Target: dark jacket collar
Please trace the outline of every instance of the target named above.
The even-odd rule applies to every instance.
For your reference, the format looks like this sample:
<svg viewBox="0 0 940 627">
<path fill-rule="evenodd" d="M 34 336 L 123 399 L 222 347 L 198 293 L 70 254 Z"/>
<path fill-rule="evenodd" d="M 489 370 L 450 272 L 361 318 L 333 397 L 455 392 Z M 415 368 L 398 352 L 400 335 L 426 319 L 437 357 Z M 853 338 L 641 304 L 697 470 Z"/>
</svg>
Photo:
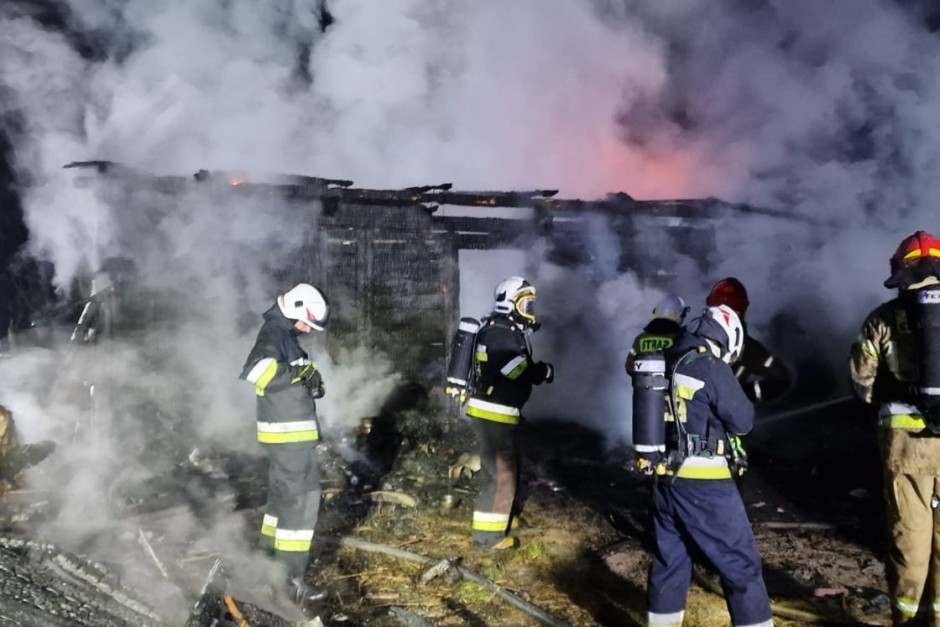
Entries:
<svg viewBox="0 0 940 627">
<path fill-rule="evenodd" d="M 295 326 L 294 321 L 285 317 L 281 311 L 276 301 L 263 315 L 264 322 L 270 322 L 281 328 L 296 337 L 302 334 Z"/>
</svg>

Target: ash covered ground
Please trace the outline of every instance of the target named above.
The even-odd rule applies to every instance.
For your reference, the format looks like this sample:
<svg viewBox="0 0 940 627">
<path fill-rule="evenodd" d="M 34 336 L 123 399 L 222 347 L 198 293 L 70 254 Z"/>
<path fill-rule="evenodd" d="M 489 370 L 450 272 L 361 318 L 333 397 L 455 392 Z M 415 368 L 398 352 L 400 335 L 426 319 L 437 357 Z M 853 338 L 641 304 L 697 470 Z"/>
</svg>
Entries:
<svg viewBox="0 0 940 627">
<path fill-rule="evenodd" d="M 412 390 L 368 422 L 369 429 L 334 435 L 321 445 L 324 497 L 309 578 L 333 592 L 325 603 L 299 615 L 263 585 L 258 563 L 241 557 L 253 544 L 265 497 L 265 459 L 217 451 L 114 500 L 132 532 L 112 539 L 124 560 L 96 566 L 115 580 L 111 586 L 153 613 L 151 624 L 211 624 L 211 620 L 234 621 L 230 608 L 221 601 L 227 593 L 249 625 L 372 625 L 539 625 L 629 625 L 642 623 L 649 536 L 647 521 L 649 478 L 628 471 L 629 451 L 607 448 L 601 434 L 561 420 L 531 420 L 521 428 L 524 458 L 519 549 L 499 554 L 472 547 L 468 525 L 476 489 L 473 431 L 445 402 Z M 779 420 L 768 409 L 747 441 L 752 467 L 739 483 L 761 552 L 778 624 L 890 624 L 881 557 L 883 531 L 875 428 L 862 407 L 849 402 Z M 68 586 L 74 575 L 57 573 L 41 551 L 67 551 L 48 543 L 45 548 L 5 546 L 0 579 L 31 580 L 47 597 L 27 592 L 19 597 L 26 608 L 12 624 L 132 624 L 128 609 L 95 589 L 76 593 Z M 55 519 L 54 495 L 11 491 L 0 503 L 9 542 L 29 538 L 33 519 Z M 726 625 L 728 618 L 714 573 L 704 564 L 697 567 L 688 607 L 687 625 Z M 235 540 L 216 542 L 199 536 L 199 529 L 174 534 L 175 518 L 235 512 Z M 184 608 L 206 600 L 207 574 L 218 559 L 227 574 L 212 608 L 186 615 L 166 613 L 167 599 Z M 83 552 L 70 546 L 72 558 L 97 563 L 93 544 Z M 70 619 L 65 622 L 42 622 L 52 608 Z M 71 522 L 46 520 L 46 530 Z"/>
</svg>

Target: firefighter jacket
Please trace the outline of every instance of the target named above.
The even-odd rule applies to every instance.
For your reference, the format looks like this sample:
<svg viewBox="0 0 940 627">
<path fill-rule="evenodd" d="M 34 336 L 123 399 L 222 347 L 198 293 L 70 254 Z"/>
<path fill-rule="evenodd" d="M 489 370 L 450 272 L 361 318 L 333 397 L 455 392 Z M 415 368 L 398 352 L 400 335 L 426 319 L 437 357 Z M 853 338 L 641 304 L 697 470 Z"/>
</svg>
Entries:
<svg viewBox="0 0 940 627">
<path fill-rule="evenodd" d="M 473 377 L 466 412 L 468 416 L 513 425 L 518 424 L 523 406 L 530 397 L 532 386 L 542 383 L 549 376 L 550 370 L 546 364 L 533 361 L 527 333 L 507 315 L 495 314 L 485 320 L 476 335 L 473 368 Z"/>
<path fill-rule="evenodd" d="M 737 377 L 749 398 L 755 402 L 772 401 L 782 397 L 791 387 L 791 374 L 785 364 L 771 354 L 769 350 L 760 342 L 746 333 L 743 351 L 739 360 L 732 364 L 732 369 Z"/>
<path fill-rule="evenodd" d="M 267 444 L 281 444 L 316 441 L 319 437 L 315 401 L 310 389 L 308 375 L 317 371 L 298 341 L 300 331 L 295 328 L 293 321 L 285 317 L 276 304 L 263 314 L 263 324 L 257 336 L 255 344 L 247 358 L 240 377 L 254 384 L 256 389 L 258 441 Z"/>
<path fill-rule="evenodd" d="M 914 386 L 917 375 L 917 355 L 919 340 L 909 321 L 914 292 L 910 291 L 876 308 L 864 321 L 859 338 L 852 346 L 850 356 L 850 374 L 853 392 L 861 401 L 877 406 L 879 424 L 884 430 L 881 438 L 882 450 L 888 470 L 897 473 L 933 475 L 940 470 L 940 437 L 917 437 L 926 427 L 923 415 L 916 405 Z"/>
<path fill-rule="evenodd" d="M 681 460 L 681 465 L 673 471 L 679 478 L 700 479 L 731 479 L 732 473 L 727 457 L 740 451 L 737 436 L 747 434 L 753 426 L 754 406 L 745 394 L 729 365 L 714 356 L 703 339 L 684 331 L 665 354 L 667 374 L 670 378 L 670 394 L 679 423 L 674 419 L 667 424 L 667 454 Z"/>
<path fill-rule="evenodd" d="M 634 364 L 639 354 L 653 352 L 664 351 L 673 345 L 682 328 L 678 322 L 665 318 L 653 318 L 635 339 L 626 360 L 625 369 L 628 375 L 633 376 L 634 372 Z"/>
</svg>

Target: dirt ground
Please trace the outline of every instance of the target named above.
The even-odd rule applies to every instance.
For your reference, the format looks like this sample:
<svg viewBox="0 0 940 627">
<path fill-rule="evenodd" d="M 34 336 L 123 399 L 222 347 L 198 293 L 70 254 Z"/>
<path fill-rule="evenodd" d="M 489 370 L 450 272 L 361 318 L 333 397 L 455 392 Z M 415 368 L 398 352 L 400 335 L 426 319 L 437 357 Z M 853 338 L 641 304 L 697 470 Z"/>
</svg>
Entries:
<svg viewBox="0 0 940 627">
<path fill-rule="evenodd" d="M 469 470 L 450 476 L 461 455 L 476 452 L 470 425 L 460 419 L 443 420 L 433 405 L 406 406 L 371 419 L 371 433 L 352 433 L 322 445 L 324 497 L 309 578 L 332 592 L 325 603 L 310 609 L 323 625 L 521 627 L 532 625 L 617 626 L 643 624 L 650 537 L 647 525 L 650 479 L 627 471 L 629 456 L 627 447 L 609 449 L 599 434 L 566 422 L 545 420 L 525 424 L 519 431 L 524 460 L 520 489 L 523 514 L 513 533 L 521 542 L 517 549 L 497 554 L 472 547 L 469 523 L 479 480 Z M 830 624 L 889 625 L 890 620 L 881 555 L 884 535 L 880 497 L 880 470 L 871 418 L 858 406 L 848 403 L 782 420 L 774 417 L 789 407 L 764 410 L 747 442 L 751 468 L 739 485 L 756 536 L 778 625 Z M 244 520 L 245 546 L 254 542 L 264 500 L 264 459 L 223 459 L 228 478 L 204 485 L 200 494 L 226 491 L 238 512 Z M 685 626 L 730 625 L 716 576 L 705 564 L 697 566 L 689 597 Z M 209 562 L 195 560 L 190 542 L 176 547 L 154 540 L 154 549 L 189 579 L 197 596 Z M 249 613 L 251 627 L 307 624 L 296 615 L 231 590 L 238 600 L 276 614 Z M 183 507 L 173 489 L 149 491 L 168 495 L 167 503 L 145 502 L 158 512 Z M 128 554 L 139 563 L 140 547 L 129 546 Z"/>
<path fill-rule="evenodd" d="M 513 532 L 521 541 L 517 550 L 496 554 L 473 549 L 468 528 L 477 481 L 466 476 L 450 481 L 446 472 L 462 452 L 473 452 L 471 437 L 456 438 L 467 446 L 406 445 L 376 487 L 392 495 L 380 499 L 339 489 L 327 497 L 318 531 L 322 538 L 349 537 L 371 545 L 357 548 L 322 541 L 312 575 L 316 582 L 335 591 L 327 605 L 316 609 L 326 625 L 427 625 L 516 626 L 554 624 L 619 626 L 643 624 L 649 538 L 646 522 L 650 479 L 627 472 L 619 463 L 625 454 L 607 450 L 597 434 L 564 422 L 539 422 L 522 428 L 525 460 L 521 489 L 524 506 L 521 525 Z M 825 411 L 759 424 L 748 441 L 752 468 L 739 485 L 754 528 L 778 625 L 828 624 L 889 625 L 890 620 L 881 555 L 883 534 L 878 465 L 873 428 L 861 408 L 847 403 Z M 704 565 L 697 566 L 685 622 L 686 626 L 730 625 L 716 576 Z M 427 583 L 420 582 L 431 566 L 443 559 L 479 575 L 551 615 L 541 620 L 509 604 L 491 587 L 468 580 L 453 566 Z M 374 544 L 426 557 L 425 564 L 379 553 Z"/>
</svg>

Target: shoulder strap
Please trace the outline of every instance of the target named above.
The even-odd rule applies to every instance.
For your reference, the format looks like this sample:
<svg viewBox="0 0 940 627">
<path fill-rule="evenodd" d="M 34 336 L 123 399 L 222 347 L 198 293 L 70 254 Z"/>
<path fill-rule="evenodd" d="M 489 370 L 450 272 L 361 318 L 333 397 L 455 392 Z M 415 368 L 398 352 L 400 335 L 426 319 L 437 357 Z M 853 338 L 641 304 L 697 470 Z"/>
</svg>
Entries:
<svg viewBox="0 0 940 627">
<path fill-rule="evenodd" d="M 688 350 L 677 359 L 671 370 L 669 378 L 669 394 L 667 398 L 674 420 L 677 436 L 677 452 L 679 457 L 676 461 L 680 464 L 689 453 L 689 439 L 688 434 L 681 422 L 678 410 L 678 400 L 674 381 L 676 372 L 679 366 L 688 363 L 690 363 L 704 356 L 707 349 L 702 346 L 697 346 Z"/>
</svg>

